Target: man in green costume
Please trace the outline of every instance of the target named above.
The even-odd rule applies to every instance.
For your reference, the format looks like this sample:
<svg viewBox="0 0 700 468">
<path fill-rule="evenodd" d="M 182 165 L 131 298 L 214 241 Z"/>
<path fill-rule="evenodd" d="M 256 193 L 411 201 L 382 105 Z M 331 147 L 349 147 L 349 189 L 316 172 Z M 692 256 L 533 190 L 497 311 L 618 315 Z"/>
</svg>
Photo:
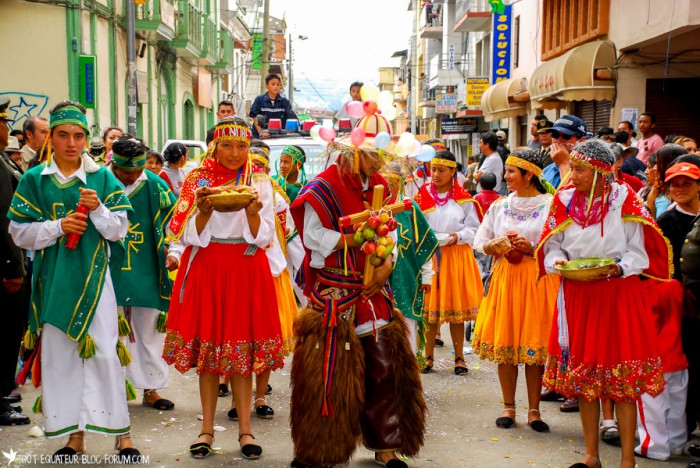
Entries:
<svg viewBox="0 0 700 468">
<path fill-rule="evenodd" d="M 419 360 L 424 360 L 422 350 L 425 344 L 424 329 L 423 306 L 424 292 L 429 291 L 433 274 L 431 259 L 438 247 L 438 241 L 422 212 L 415 203 L 412 210 L 395 214 L 395 218 L 398 223 L 397 232 L 397 256 L 392 273 L 389 279 L 397 308 L 402 312 L 407 321 L 408 329 L 410 334 L 409 341 Z M 404 197 L 404 172 L 400 163 L 396 161 L 386 165 L 382 172 L 389 184 L 389 188 L 393 198 L 401 201 Z"/>
<path fill-rule="evenodd" d="M 89 130 L 84 107 L 65 100 L 51 109 L 49 143 L 54 150 L 50 160 L 27 171 L 22 177 L 10 207 L 10 231 L 16 246 L 35 251 L 29 329 L 25 337 L 25 345 L 32 350 L 36 345 L 41 367 L 42 395 L 35 405 L 35 410 L 43 409 L 46 436 L 50 438 L 69 436 L 68 443 L 54 454 L 54 460 L 68 460 L 85 450 L 84 431 L 115 435 L 117 439 L 115 446 L 123 460 L 138 461 L 140 457 L 131 440 L 124 363 L 125 349 L 119 340 L 117 307 L 113 284 L 121 268 L 123 257 L 123 240 L 127 234 L 130 203 L 119 183 L 108 170 L 100 167 L 84 152 Z"/>
<path fill-rule="evenodd" d="M 294 145 L 289 145 L 284 147 L 280 156 L 278 171 L 278 175 L 275 179 L 284 190 L 290 200 L 290 204 L 295 200 L 300 190 L 307 182 L 306 174 L 303 167 L 306 160 L 306 156 L 304 151 L 301 147 Z"/>
<path fill-rule="evenodd" d="M 126 253 L 119 280 L 115 282 L 115 291 L 119 308 L 120 332 L 131 355 L 131 362 L 127 368 L 127 376 L 135 388 L 144 390 L 143 405 L 162 410 L 174 409 L 174 403 L 161 397 L 157 391 L 168 385 L 168 367 L 162 357 L 165 334 L 166 312 L 169 307 L 172 284 L 166 269 L 165 232 L 177 200 L 163 179 L 145 169 L 148 149 L 142 141 L 129 135 L 125 135 L 114 141 L 112 149 L 112 163 L 109 169 L 123 186 L 134 210 L 129 217 L 129 228 L 125 243 Z"/>
</svg>

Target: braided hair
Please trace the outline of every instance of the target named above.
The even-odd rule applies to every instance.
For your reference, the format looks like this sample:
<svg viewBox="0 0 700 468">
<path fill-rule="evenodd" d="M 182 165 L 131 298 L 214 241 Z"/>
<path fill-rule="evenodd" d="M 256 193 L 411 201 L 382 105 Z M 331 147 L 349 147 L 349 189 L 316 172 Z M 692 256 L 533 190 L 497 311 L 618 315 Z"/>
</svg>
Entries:
<svg viewBox="0 0 700 468">
<path fill-rule="evenodd" d="M 163 155 L 165 161 L 171 164 L 175 163 L 187 154 L 187 148 L 184 144 L 180 143 L 173 143 L 164 150 Z"/>
</svg>

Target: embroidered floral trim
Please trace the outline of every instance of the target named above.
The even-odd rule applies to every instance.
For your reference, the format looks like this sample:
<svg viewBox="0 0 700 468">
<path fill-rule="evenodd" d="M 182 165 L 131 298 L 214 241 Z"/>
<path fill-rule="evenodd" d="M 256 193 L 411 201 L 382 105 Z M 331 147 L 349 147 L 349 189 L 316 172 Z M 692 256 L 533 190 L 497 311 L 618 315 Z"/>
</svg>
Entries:
<svg viewBox="0 0 700 468">
<path fill-rule="evenodd" d="M 510 364 L 515 365 L 519 364 L 532 365 L 545 365 L 548 355 L 548 348 L 545 346 L 519 346 L 516 351 L 515 346 L 510 346 L 500 345 L 496 346 L 490 343 L 481 342 L 478 336 L 474 336 L 472 344 L 475 353 L 480 359 L 492 361 L 497 364 Z"/>
<path fill-rule="evenodd" d="M 657 357 L 642 361 L 630 361 L 622 363 L 612 368 L 606 368 L 601 366 L 579 365 L 572 368 L 561 363 L 558 357 L 548 356 L 543 383 L 548 389 L 558 391 L 569 398 L 582 397 L 589 401 L 599 398 L 606 398 L 618 402 L 635 402 L 644 392 L 654 397 L 663 391 L 665 384 L 662 372 L 661 358 Z"/>
<path fill-rule="evenodd" d="M 536 207 L 536 209 L 530 212 L 526 212 L 522 211 L 512 208 L 508 200 L 506 200 L 504 204 L 504 209 L 503 214 L 508 217 L 514 220 L 521 222 L 526 221 L 530 219 L 538 219 L 545 210 L 547 205 L 546 204 L 542 204 Z"/>
<path fill-rule="evenodd" d="M 223 343 L 201 342 L 198 337 L 186 343 L 179 333 L 168 331 L 165 341 L 163 355 L 164 360 L 183 374 L 196 365 L 197 373 L 207 372 L 229 378 L 236 374 L 246 377 L 253 373 L 259 375 L 269 369 L 273 371 L 282 368 L 284 364 L 283 342 L 279 337 L 263 341 L 245 342 L 227 342 Z"/>
<path fill-rule="evenodd" d="M 464 322 L 464 321 L 475 320 L 477 316 L 478 307 L 474 307 L 467 310 L 434 311 L 428 310 L 424 311 L 424 316 L 428 324 L 439 323 L 454 323 L 458 324 Z"/>
</svg>

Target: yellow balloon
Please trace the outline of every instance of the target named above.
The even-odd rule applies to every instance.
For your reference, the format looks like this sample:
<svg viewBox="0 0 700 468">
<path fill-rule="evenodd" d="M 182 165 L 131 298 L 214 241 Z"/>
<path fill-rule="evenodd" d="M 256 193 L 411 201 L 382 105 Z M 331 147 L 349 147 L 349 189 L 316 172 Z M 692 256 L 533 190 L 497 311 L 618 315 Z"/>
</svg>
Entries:
<svg viewBox="0 0 700 468">
<path fill-rule="evenodd" d="M 396 109 L 393 105 L 387 108 L 379 108 L 382 112 L 381 116 L 384 116 L 387 120 L 392 121 L 397 117 L 397 111 Z"/>
<path fill-rule="evenodd" d="M 379 93 L 378 89 L 375 85 L 371 84 L 366 84 L 361 87 L 360 94 L 362 101 L 367 101 L 369 100 L 376 101 Z"/>
</svg>

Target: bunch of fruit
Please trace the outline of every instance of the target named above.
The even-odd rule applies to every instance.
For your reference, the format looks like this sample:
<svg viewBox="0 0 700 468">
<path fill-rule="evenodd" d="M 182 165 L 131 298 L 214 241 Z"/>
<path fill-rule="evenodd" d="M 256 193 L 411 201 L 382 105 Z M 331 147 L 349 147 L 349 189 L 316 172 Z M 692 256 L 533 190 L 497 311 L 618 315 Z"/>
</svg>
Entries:
<svg viewBox="0 0 700 468">
<path fill-rule="evenodd" d="M 369 256 L 369 261 L 371 265 L 376 266 L 380 265 L 392 252 L 395 246 L 395 242 L 393 238 L 387 234 L 392 231 L 396 231 L 398 225 L 397 221 L 391 216 L 390 212 L 382 211 L 378 213 L 373 214 L 363 223 L 358 223 L 353 226 L 355 231 L 354 238 L 355 242 L 360 245 L 363 252 Z"/>
</svg>

